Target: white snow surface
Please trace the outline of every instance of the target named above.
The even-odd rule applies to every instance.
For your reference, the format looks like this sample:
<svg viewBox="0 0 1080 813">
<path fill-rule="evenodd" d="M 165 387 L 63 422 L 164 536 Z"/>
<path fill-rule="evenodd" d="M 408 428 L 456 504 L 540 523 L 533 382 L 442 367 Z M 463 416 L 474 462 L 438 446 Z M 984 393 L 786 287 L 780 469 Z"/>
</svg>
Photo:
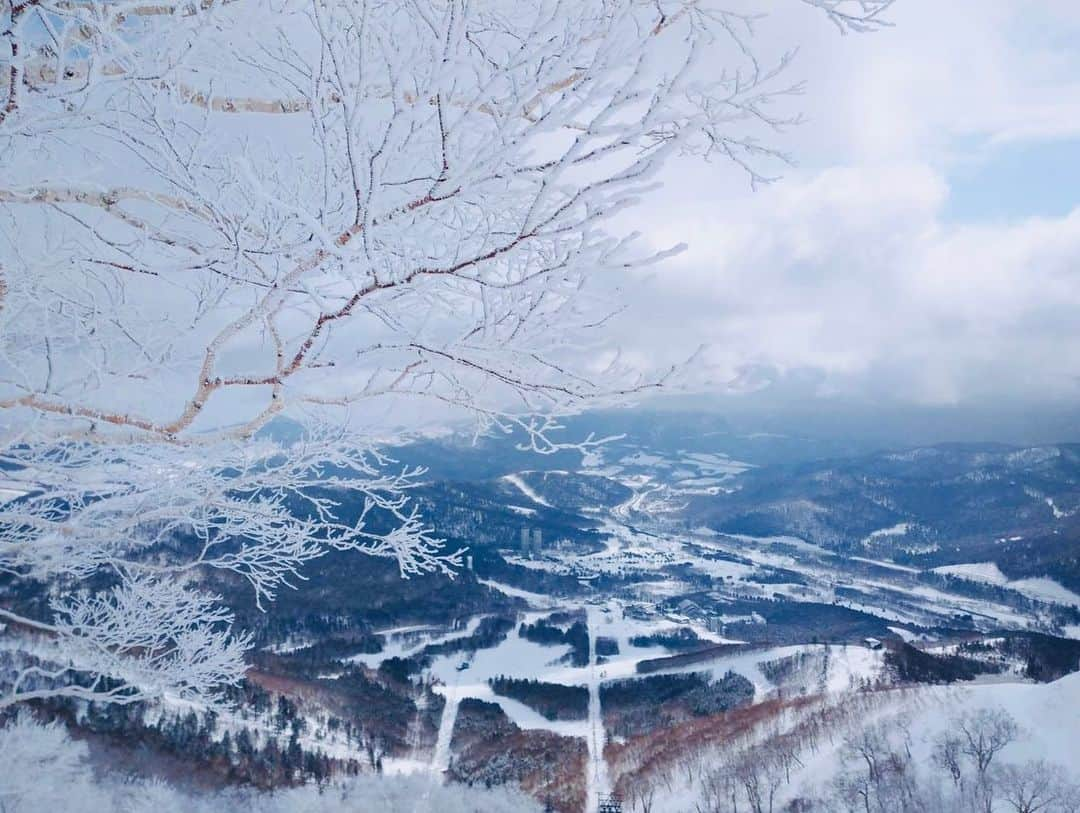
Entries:
<svg viewBox="0 0 1080 813">
<path fill-rule="evenodd" d="M 1048 578 L 1031 578 L 1008 582 L 1008 586 L 1030 597 L 1061 604 L 1080 606 L 1080 596 L 1052 579 Z"/>
<path fill-rule="evenodd" d="M 529 602 L 533 607 L 543 607 L 552 606 L 553 602 L 549 596 L 542 594 L 529 591 L 504 584 L 498 581 L 478 578 L 477 582 L 509 596 L 523 599 Z"/>
<path fill-rule="evenodd" d="M 899 523 L 891 527 L 875 530 L 863 539 L 863 545 L 867 545 L 880 538 L 906 535 L 910 528 L 910 523 Z"/>
<path fill-rule="evenodd" d="M 1065 511 L 1057 506 L 1051 497 L 1046 497 L 1045 501 L 1047 505 L 1051 510 L 1053 517 L 1057 519 L 1065 518 L 1070 516 L 1070 512 Z"/>
<path fill-rule="evenodd" d="M 1052 579 L 1044 577 L 1011 580 L 993 563 L 975 563 L 945 566 L 934 568 L 934 572 L 953 575 L 970 580 L 983 582 L 1013 589 L 1031 598 L 1047 602 L 1070 605 L 1080 605 L 1080 596 Z"/>
<path fill-rule="evenodd" d="M 853 725 L 857 728 L 903 716 L 911 737 L 912 758 L 916 765 L 928 767 L 934 738 L 952 725 L 952 720 L 963 712 L 982 708 L 1003 709 L 1021 725 L 1020 737 L 1003 750 L 997 759 L 1002 762 L 1020 763 L 1035 759 L 1044 759 L 1062 764 L 1075 780 L 1080 780 L 1080 756 L 1077 752 L 1076 732 L 1080 730 L 1080 673 L 1075 673 L 1050 684 L 1002 682 L 960 686 L 926 686 L 900 691 L 892 690 L 874 695 L 876 707 L 856 718 Z M 793 770 L 790 783 L 780 786 L 773 808 L 780 811 L 789 800 L 799 797 L 812 798 L 826 795 L 828 784 L 845 763 L 840 749 L 845 729 L 821 741 L 818 752 L 803 751 L 801 765 Z M 689 812 L 701 809 L 698 796 L 700 785 L 684 781 L 656 782 L 655 810 Z M 781 726 L 794 724 L 799 719 L 796 714 L 790 720 L 778 722 Z M 723 753 L 716 753 L 708 759 L 724 759 Z M 779 733 L 777 729 L 767 726 L 772 735 Z"/>
<path fill-rule="evenodd" d="M 961 577 L 973 581 L 978 581 L 1005 586 L 1009 580 L 995 563 L 986 562 L 945 566 L 934 568 L 934 572 Z"/>
<path fill-rule="evenodd" d="M 551 508 L 551 504 L 542 497 L 534 490 L 517 474 L 505 475 L 503 479 L 510 483 L 523 493 L 527 498 L 540 505 Z"/>
</svg>

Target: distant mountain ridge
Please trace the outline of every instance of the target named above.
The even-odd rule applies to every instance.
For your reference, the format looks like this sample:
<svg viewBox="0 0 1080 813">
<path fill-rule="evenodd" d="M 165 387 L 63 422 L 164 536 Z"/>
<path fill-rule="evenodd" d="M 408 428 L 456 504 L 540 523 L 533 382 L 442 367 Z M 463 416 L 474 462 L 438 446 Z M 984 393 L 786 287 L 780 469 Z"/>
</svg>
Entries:
<svg viewBox="0 0 1080 813">
<path fill-rule="evenodd" d="M 1023 448 L 996 444 L 942 444 L 899 452 L 881 452 L 854 458 L 760 467 L 740 475 L 731 493 L 695 497 L 684 513 L 688 519 L 727 533 L 797 536 L 824 547 L 856 555 L 863 554 L 923 567 L 964 562 L 994 561 L 1009 578 L 1050 575 L 1075 591 L 1080 588 L 1080 444 L 1063 444 Z"/>
</svg>

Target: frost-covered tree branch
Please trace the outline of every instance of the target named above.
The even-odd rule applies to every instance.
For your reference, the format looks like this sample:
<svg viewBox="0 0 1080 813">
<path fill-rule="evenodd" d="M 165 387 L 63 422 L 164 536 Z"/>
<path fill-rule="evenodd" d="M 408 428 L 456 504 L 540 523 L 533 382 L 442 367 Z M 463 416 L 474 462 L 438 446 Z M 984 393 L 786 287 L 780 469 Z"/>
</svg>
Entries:
<svg viewBox="0 0 1080 813">
<path fill-rule="evenodd" d="M 378 449 L 389 431 L 368 417 L 404 404 L 474 416 L 478 431 L 518 431 L 525 449 L 555 451 L 560 416 L 669 384 L 675 372 L 645 375 L 599 341 L 614 305 L 597 280 L 660 261 L 681 247 L 650 250 L 612 221 L 655 187 L 666 158 L 678 154 L 726 156 L 762 182 L 780 154 L 759 137 L 797 120 L 774 104 L 801 89 L 786 78 L 790 56 L 760 62 L 753 50 L 754 17 L 705 0 L 589 1 L 188 0 L 154 3 L 119 0 L 6 0 L 0 10 L 0 455 L 6 501 L 0 505 L 0 574 L 53 584 L 52 618 L 8 619 L 37 640 L 38 651 L 0 689 L 3 704 L 50 691 L 116 700 L 172 691 L 202 699 L 242 674 L 246 637 L 232 634 L 232 617 L 199 584 L 209 570 L 239 574 L 263 603 L 302 579 L 302 565 L 334 549 L 395 558 L 403 575 L 453 571 L 459 560 L 413 510 L 407 496 L 422 472 L 400 467 Z M 805 0 L 847 32 L 879 27 L 888 1 Z M 283 443 L 269 425 L 279 416 L 303 422 L 303 440 Z"/>
</svg>

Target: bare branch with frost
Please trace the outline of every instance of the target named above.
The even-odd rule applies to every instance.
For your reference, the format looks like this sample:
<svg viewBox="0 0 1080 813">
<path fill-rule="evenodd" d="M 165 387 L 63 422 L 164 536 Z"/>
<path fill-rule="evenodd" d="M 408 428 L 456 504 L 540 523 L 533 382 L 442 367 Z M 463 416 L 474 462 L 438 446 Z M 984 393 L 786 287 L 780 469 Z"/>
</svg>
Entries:
<svg viewBox="0 0 1080 813">
<path fill-rule="evenodd" d="M 559 439 L 563 416 L 673 385 L 679 370 L 639 370 L 602 341 L 614 284 L 678 251 L 617 233 L 617 218 L 658 186 L 665 161 L 676 155 L 720 156 L 743 166 L 753 183 L 768 181 L 786 158 L 767 137 L 799 120 L 782 106 L 802 85 L 785 80 L 791 56 L 759 61 L 752 38 L 759 17 L 704 0 L 526 0 L 389 2 L 382 0 L 205 0 L 153 3 L 124 0 L 15 0 L 0 9 L 0 461 L 9 500 L 0 504 L 0 573 L 57 587 L 52 620 L 4 608 L 11 625 L 50 645 L 0 688 L 3 703 L 54 694 L 122 701 L 169 691 L 202 700 L 242 674 L 246 637 L 231 633 L 231 615 L 199 585 L 214 570 L 244 578 L 261 605 L 303 580 L 302 566 L 333 549 L 394 558 L 402 575 L 453 572 L 460 562 L 417 512 L 408 495 L 423 472 L 399 466 L 379 449 L 398 428 L 374 421 L 403 403 L 474 420 L 478 432 L 519 433 L 522 447 L 544 454 L 601 441 Z M 805 0 L 847 32 L 881 27 L 888 0 Z M 277 417 L 306 421 L 303 439 L 284 443 L 263 430 Z"/>
</svg>

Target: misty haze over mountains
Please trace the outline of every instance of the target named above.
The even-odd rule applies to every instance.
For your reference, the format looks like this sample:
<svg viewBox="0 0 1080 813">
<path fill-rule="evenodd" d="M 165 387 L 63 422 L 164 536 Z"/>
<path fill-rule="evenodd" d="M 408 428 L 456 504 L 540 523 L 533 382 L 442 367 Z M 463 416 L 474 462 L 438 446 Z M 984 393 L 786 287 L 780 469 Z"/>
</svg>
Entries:
<svg viewBox="0 0 1080 813">
<path fill-rule="evenodd" d="M 353 813 L 1080 813 L 1080 48 L 1080 2 L 1042 0 L 0 0 L 0 813 Z"/>
</svg>

